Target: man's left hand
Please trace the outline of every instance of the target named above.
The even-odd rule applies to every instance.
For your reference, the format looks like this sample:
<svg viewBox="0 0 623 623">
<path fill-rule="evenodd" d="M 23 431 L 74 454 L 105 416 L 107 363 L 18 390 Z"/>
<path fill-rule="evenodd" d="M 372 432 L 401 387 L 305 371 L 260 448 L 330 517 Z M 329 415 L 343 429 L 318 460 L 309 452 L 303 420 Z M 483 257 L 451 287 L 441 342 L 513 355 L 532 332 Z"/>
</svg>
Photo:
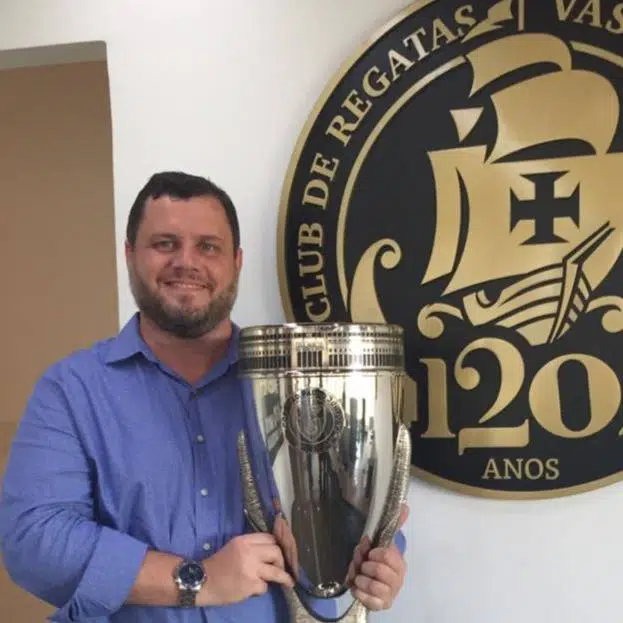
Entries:
<svg viewBox="0 0 623 623">
<path fill-rule="evenodd" d="M 370 549 L 369 539 L 365 539 L 356 549 L 354 557 L 354 567 L 357 571 L 352 584 L 352 592 L 354 597 L 370 610 L 376 611 L 390 608 L 393 603 L 403 584 L 407 568 L 406 561 L 394 543 L 389 548 L 380 548 Z M 398 527 L 402 527 L 408 516 L 409 508 L 404 504 Z"/>
</svg>

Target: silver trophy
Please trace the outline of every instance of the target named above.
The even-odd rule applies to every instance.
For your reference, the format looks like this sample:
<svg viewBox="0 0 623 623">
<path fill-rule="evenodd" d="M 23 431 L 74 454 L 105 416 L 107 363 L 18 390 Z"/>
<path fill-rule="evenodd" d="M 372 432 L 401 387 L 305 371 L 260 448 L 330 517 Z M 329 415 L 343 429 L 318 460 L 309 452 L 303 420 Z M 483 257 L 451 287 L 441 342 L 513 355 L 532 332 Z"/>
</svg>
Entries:
<svg viewBox="0 0 623 623">
<path fill-rule="evenodd" d="M 245 513 L 254 530 L 274 533 L 283 551 L 286 567 L 296 580 L 295 589 L 284 588 L 292 623 L 329 620 L 314 614 L 317 600 L 346 598 L 354 572 L 354 554 L 356 546 L 385 547 L 393 542 L 407 489 L 411 449 L 410 437 L 403 420 L 405 370 L 402 328 L 393 325 L 375 324 L 328 323 L 292 324 L 246 327 L 240 334 L 239 373 L 251 382 L 258 437 L 263 443 L 265 470 L 271 493 L 263 496 L 257 483 L 258 458 L 249 456 L 250 445 L 243 431 L 238 438 L 238 452 L 243 484 Z M 355 623 L 367 621 L 367 608 L 354 599 L 343 614 L 331 620 Z"/>
</svg>

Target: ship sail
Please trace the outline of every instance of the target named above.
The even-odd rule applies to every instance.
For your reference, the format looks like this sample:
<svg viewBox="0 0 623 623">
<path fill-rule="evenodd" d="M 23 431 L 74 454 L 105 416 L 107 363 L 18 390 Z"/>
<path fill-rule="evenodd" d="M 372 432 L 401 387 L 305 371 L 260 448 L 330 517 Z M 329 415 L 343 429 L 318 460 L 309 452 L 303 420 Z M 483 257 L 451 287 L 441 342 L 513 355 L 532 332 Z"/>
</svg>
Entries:
<svg viewBox="0 0 623 623">
<path fill-rule="evenodd" d="M 473 74 L 471 94 L 472 96 L 503 76 L 509 76 L 518 70 L 532 66 L 547 63 L 563 71 L 569 71 L 572 67 L 572 57 L 569 49 L 563 41 L 552 35 L 535 33 L 526 34 L 522 33 L 496 40 L 477 48 L 465 56 L 472 68 Z"/>
<path fill-rule="evenodd" d="M 473 147 L 431 155 L 438 192 L 437 199 L 439 212 L 432 253 L 423 281 L 427 283 L 443 276 L 451 275 L 443 293 L 450 293 L 498 279 L 525 274 L 543 267 L 560 264 L 583 241 L 607 222 L 620 231 L 623 218 L 620 198 L 623 194 L 623 154 L 611 154 L 492 164 L 486 163 L 484 147 Z M 511 230 L 511 202 L 513 193 L 518 204 L 534 205 L 535 211 L 542 210 L 545 218 L 552 205 L 540 205 L 535 196 L 534 182 L 526 176 L 563 172 L 553 185 L 554 200 L 572 196 L 578 190 L 579 216 L 577 224 L 571 217 L 552 217 L 559 241 L 546 244 L 528 244 L 535 230 L 536 211 L 533 219 L 520 220 Z M 599 247 L 607 266 L 596 260 L 595 282 L 601 280 L 617 260 L 621 244 L 619 237 L 612 237 Z M 461 186 L 470 212 L 465 234 L 461 234 L 461 219 L 465 213 L 461 208 Z M 582 209 L 588 206 L 598 206 L 598 210 Z"/>
<path fill-rule="evenodd" d="M 436 189 L 437 219 L 433 249 L 423 283 L 450 276 L 443 293 L 448 294 L 499 279 L 528 274 L 547 267 L 562 266 L 569 257 L 607 223 L 617 231 L 623 223 L 619 197 L 623 194 L 623 154 L 608 153 L 619 121 L 619 104 L 616 91 L 605 77 L 587 71 L 572 69 L 569 50 L 562 41 L 549 35 L 521 34 L 487 44 L 467 56 L 473 70 L 473 94 L 511 71 L 539 62 L 555 70 L 503 87 L 491 96 L 498 122 L 497 136 L 492 149 L 486 145 L 466 146 L 429 153 Z M 622 250 L 620 236 L 607 236 L 592 251 L 594 256 L 583 260 L 583 274 L 591 286 L 598 284 L 613 266 Z M 556 141 L 576 139 L 589 145 L 593 154 L 534 160 L 519 160 L 524 149 Z M 549 220 L 550 237 L 535 243 L 537 223 Z M 459 143 L 470 133 L 460 132 Z"/>
<path fill-rule="evenodd" d="M 483 110 L 482 108 L 470 108 L 466 109 L 449 110 L 452 116 L 456 126 L 459 139 L 461 141 L 468 137 L 471 132 L 476 126 L 482 114 Z"/>
<path fill-rule="evenodd" d="M 564 139 L 578 139 L 591 146 L 596 154 L 606 154 L 615 135 L 619 116 L 618 96 L 612 84 L 599 74 L 581 70 L 571 70 L 550 74 L 546 74 L 512 86 L 494 94 L 492 98 L 497 118 L 498 130 L 497 139 L 489 161 L 494 162 L 526 148 Z"/>
</svg>

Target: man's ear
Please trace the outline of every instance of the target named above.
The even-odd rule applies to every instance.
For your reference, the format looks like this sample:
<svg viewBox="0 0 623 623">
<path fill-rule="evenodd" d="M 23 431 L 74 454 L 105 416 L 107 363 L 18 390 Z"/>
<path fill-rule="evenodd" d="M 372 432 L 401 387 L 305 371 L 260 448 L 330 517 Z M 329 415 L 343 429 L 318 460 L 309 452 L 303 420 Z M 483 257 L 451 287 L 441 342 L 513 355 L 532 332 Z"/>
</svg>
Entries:
<svg viewBox="0 0 623 623">
<path fill-rule="evenodd" d="M 239 247 L 235 253 L 235 265 L 237 273 L 240 273 L 242 267 L 243 261 L 243 252 L 241 248 Z"/>
<path fill-rule="evenodd" d="M 132 244 L 126 239 L 124 247 L 126 263 L 126 265 L 130 264 L 132 261 L 134 250 L 134 248 Z"/>
</svg>

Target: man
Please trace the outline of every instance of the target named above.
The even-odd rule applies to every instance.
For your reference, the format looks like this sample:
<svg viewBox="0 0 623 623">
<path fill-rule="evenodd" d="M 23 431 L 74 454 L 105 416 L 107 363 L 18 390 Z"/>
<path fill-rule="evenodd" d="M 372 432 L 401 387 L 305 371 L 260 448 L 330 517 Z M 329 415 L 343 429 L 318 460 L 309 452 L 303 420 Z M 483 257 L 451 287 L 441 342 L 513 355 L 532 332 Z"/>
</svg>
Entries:
<svg viewBox="0 0 623 623">
<path fill-rule="evenodd" d="M 236 372 L 238 329 L 230 319 L 243 259 L 235 207 L 225 192 L 207 180 L 181 173 L 161 173 L 153 176 L 139 193 L 128 217 L 126 257 L 132 291 L 139 311 L 115 338 L 104 340 L 53 365 L 37 383 L 12 445 L 0 506 L 0 537 L 5 566 L 17 584 L 58 608 L 52 620 L 62 622 L 269 622 L 285 620 L 283 595 L 279 587 L 294 585 L 274 535 L 254 533 L 245 522 L 236 449 L 237 433 L 250 425 L 244 387 Z M 353 593 L 370 609 L 388 609 L 403 582 L 406 566 L 396 546 L 384 550 L 358 551 Z"/>
</svg>

